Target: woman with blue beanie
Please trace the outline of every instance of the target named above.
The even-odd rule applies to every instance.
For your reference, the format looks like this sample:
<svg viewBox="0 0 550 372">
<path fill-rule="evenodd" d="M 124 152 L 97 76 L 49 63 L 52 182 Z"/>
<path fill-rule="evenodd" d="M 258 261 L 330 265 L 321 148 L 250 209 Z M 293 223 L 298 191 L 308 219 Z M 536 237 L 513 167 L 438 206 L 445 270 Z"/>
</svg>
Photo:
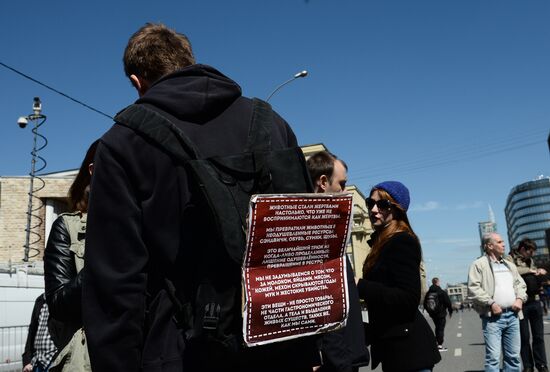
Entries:
<svg viewBox="0 0 550 372">
<path fill-rule="evenodd" d="M 419 268 L 422 254 L 419 241 L 410 224 L 406 213 L 410 203 L 409 191 L 402 183 L 395 181 L 385 181 L 374 186 L 366 200 L 370 220 L 374 231 L 369 242 L 371 249 L 363 265 L 363 277 L 357 284 L 360 297 L 365 300 L 368 312 L 369 324 L 367 337 L 371 340 L 371 350 L 372 370 L 381 362 L 383 371 L 430 371 L 441 359 L 433 332 L 418 308 L 421 290 L 421 285 Z"/>
</svg>

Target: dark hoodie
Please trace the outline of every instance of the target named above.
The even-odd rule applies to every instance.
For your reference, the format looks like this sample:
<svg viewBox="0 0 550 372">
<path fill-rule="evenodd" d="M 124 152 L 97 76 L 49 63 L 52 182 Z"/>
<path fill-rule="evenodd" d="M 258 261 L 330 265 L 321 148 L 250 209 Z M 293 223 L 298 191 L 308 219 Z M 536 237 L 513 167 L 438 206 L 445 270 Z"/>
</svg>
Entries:
<svg viewBox="0 0 550 372">
<path fill-rule="evenodd" d="M 211 227 L 201 223 L 200 210 L 193 205 L 186 171 L 160 148 L 125 126 L 115 124 L 101 139 L 95 158 L 89 209 L 86 248 L 86 266 L 83 282 L 83 322 L 87 333 L 90 358 L 93 369 L 99 371 L 180 371 L 184 369 L 186 351 L 182 336 L 172 319 L 172 304 L 164 291 L 163 280 L 166 275 L 185 286 L 202 270 L 200 263 L 206 261 L 209 269 L 224 272 L 223 262 L 216 253 L 205 249 L 207 241 L 212 234 Z M 252 114 L 252 101 L 241 96 L 240 86 L 210 66 L 194 65 L 159 79 L 137 102 L 163 112 L 195 143 L 203 156 L 226 155 L 241 152 L 245 145 Z M 274 113 L 271 140 L 273 149 L 297 146 L 296 138 L 287 123 Z M 284 368 L 284 359 L 275 352 L 261 362 L 260 370 L 267 366 Z M 308 351 L 297 347 L 291 365 L 299 366 Z"/>
</svg>

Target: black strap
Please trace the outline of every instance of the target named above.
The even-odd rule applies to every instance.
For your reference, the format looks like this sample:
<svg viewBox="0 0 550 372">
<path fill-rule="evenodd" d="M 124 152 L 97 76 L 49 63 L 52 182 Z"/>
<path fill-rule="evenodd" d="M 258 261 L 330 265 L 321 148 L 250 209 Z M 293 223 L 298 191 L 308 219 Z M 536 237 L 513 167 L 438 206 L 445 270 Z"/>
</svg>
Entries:
<svg viewBox="0 0 550 372">
<path fill-rule="evenodd" d="M 149 138 L 158 144 L 164 149 L 182 161 L 202 158 L 198 149 L 182 130 L 166 117 L 144 105 L 136 104 L 132 104 L 117 114 L 114 119 L 118 123 L 133 129 Z M 271 150 L 271 134 L 272 112 L 271 106 L 266 102 L 257 98 L 253 98 L 253 114 L 246 145 L 245 151 L 250 152 L 264 152 Z"/>
<path fill-rule="evenodd" d="M 114 117 L 115 121 L 120 124 L 131 128 L 153 140 L 163 148 L 175 156 L 180 160 L 199 159 L 200 153 L 193 143 L 184 132 L 168 119 L 159 113 L 142 105 L 134 104 L 129 106 Z"/>
<path fill-rule="evenodd" d="M 247 142 L 245 149 L 246 152 L 263 152 L 271 150 L 271 133 L 272 117 L 273 113 L 270 104 L 257 98 L 253 98 L 253 115 L 249 131 Z"/>
</svg>

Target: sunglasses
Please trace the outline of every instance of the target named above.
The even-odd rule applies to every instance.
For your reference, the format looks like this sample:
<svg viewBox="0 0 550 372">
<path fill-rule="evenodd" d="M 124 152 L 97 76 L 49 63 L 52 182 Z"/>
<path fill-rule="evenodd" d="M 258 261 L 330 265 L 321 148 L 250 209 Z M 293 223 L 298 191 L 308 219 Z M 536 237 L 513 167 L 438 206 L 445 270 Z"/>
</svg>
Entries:
<svg viewBox="0 0 550 372">
<path fill-rule="evenodd" d="M 366 198 L 366 201 L 367 207 L 370 211 L 376 205 L 379 211 L 380 210 L 390 210 L 394 203 L 387 199 L 383 199 L 375 201 L 374 199 L 370 198 Z"/>
</svg>

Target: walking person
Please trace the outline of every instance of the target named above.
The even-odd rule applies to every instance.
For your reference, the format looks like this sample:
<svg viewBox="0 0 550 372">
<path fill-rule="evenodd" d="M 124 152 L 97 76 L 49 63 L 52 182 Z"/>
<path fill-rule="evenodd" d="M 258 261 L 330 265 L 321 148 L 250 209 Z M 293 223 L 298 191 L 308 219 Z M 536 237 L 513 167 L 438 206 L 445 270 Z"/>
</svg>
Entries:
<svg viewBox="0 0 550 372">
<path fill-rule="evenodd" d="M 535 367 L 540 372 L 548 372 L 546 351 L 544 338 L 543 305 L 539 295 L 542 284 L 542 280 L 547 273 L 545 269 L 537 267 L 534 261 L 533 256 L 536 251 L 537 247 L 535 242 L 529 238 L 525 238 L 519 242 L 518 247 L 512 251 L 510 257 L 516 266 L 519 273 L 526 284 L 527 300 L 522 306 L 523 317 L 520 321 L 521 351 L 521 356 L 524 372 L 533 372 Z M 532 336 L 532 346 L 530 341 Z"/>
<path fill-rule="evenodd" d="M 521 366 L 520 352 L 521 346 L 519 320 L 522 316 L 521 312 L 523 303 L 527 299 L 526 286 L 516 267 L 512 262 L 503 259 L 505 247 L 502 237 L 496 233 L 489 233 L 482 236 L 482 243 L 485 254 L 473 262 L 470 267 L 468 277 L 468 293 L 473 302 L 474 309 L 480 314 L 485 342 L 485 372 L 496 372 L 500 371 L 501 348 L 503 353 L 503 366 L 504 372 L 521 372 Z"/>
<path fill-rule="evenodd" d="M 27 338 L 24 352 L 22 356 L 23 367 L 22 372 L 47 372 L 49 368 L 51 361 L 57 350 L 49 332 L 48 328 L 49 312 L 44 293 L 36 298 L 32 313 L 31 320 L 29 325 Z"/>
<path fill-rule="evenodd" d="M 375 185 L 366 201 L 370 220 L 375 231 L 371 236 L 369 243 L 371 250 L 363 264 L 363 278 L 359 280 L 357 285 L 360 297 L 366 301 L 372 340 L 371 347 L 372 370 L 376 368 L 380 362 L 384 371 L 430 371 L 441 359 L 433 332 L 418 308 L 421 294 L 420 264 L 422 255 L 420 243 L 409 222 L 407 215 L 410 199 L 409 191 L 402 183 L 395 181 L 387 181 Z"/>
<path fill-rule="evenodd" d="M 59 371 L 77 371 L 90 370 L 83 332 L 78 332 L 82 327 L 82 316 L 81 295 L 85 245 L 88 202 L 93 161 L 98 143 L 96 140 L 88 149 L 77 174 L 69 190 L 68 199 L 70 212 L 61 214 L 53 223 L 48 239 L 44 255 L 44 274 L 46 297 L 51 314 L 50 330 L 54 341 L 61 354 L 52 363 L 52 369 Z M 82 358 L 77 361 L 78 369 L 70 365 L 69 353 L 74 358 Z M 78 353 L 74 348 L 78 347 Z"/>
<path fill-rule="evenodd" d="M 440 286 L 440 279 L 436 277 L 432 279 L 432 283 L 425 297 L 423 306 L 426 310 L 434 322 L 436 339 L 439 351 L 448 351 L 443 345 L 444 339 L 444 330 L 446 323 L 446 315 L 449 314 L 449 318 L 452 317 L 453 310 L 450 299 L 446 291 L 443 290 Z M 463 309 L 463 305 L 461 305 L 461 309 Z"/>
</svg>

